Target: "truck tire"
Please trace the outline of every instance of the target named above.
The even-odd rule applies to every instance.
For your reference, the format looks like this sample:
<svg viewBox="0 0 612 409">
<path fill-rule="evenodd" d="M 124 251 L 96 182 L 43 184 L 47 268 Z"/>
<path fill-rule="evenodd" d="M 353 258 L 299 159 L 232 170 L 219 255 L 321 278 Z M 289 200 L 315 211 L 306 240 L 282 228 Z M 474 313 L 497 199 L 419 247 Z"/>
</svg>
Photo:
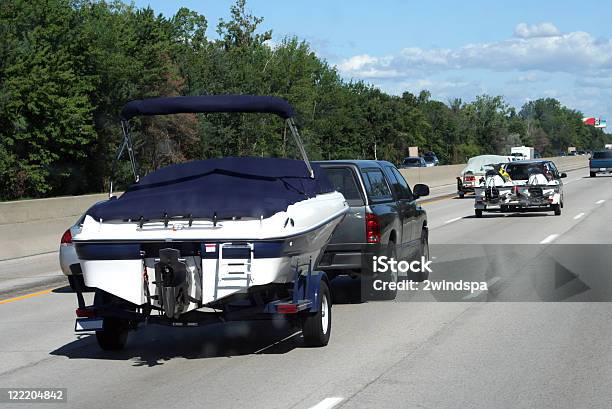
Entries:
<svg viewBox="0 0 612 409">
<path fill-rule="evenodd" d="M 483 210 L 481 209 L 475 209 L 475 217 L 478 218 L 482 218 L 483 212 Z"/>
<path fill-rule="evenodd" d="M 309 315 L 305 317 L 302 326 L 302 333 L 304 340 L 304 344 L 309 347 L 320 347 L 325 346 L 328 344 L 331 332 L 331 322 L 332 318 L 331 313 L 331 295 L 327 283 L 321 280 L 320 284 L 318 302 L 318 310 L 315 314 Z"/>
<path fill-rule="evenodd" d="M 420 242 L 419 257 L 424 257 L 424 260 L 427 261 L 429 260 L 429 252 L 428 233 L 427 229 L 423 227 L 421 234 Z M 420 271 L 416 273 L 412 279 L 417 282 L 423 282 L 429 278 L 429 271 Z"/>
<path fill-rule="evenodd" d="M 111 317 L 103 317 L 103 329 L 95 332 L 97 343 L 102 350 L 109 351 L 114 351 L 121 350 L 126 346 L 129 330 L 129 323 L 127 320 Z M 110 294 L 98 289 L 95 293 L 94 300 L 94 306 L 104 305 L 112 302 L 114 297 Z"/>
<path fill-rule="evenodd" d="M 397 288 L 394 286 L 392 290 L 387 286 L 383 291 L 377 291 L 373 298 L 381 300 L 394 300 L 397 295 Z M 396 271 L 395 273 L 391 272 L 386 273 L 381 277 L 384 282 L 391 283 L 397 283 L 398 277 L 398 272 Z M 395 243 L 396 242 L 390 241 L 388 245 L 387 257 L 397 260 L 397 251 Z"/>
<path fill-rule="evenodd" d="M 596 177 L 596 173 L 594 172 L 590 172 L 590 177 L 593 178 L 591 177 Z"/>
<path fill-rule="evenodd" d="M 554 212 L 554 215 L 557 216 L 561 215 L 561 206 L 558 204 L 555 204 L 551 205 L 551 207 Z"/>
<path fill-rule="evenodd" d="M 462 199 L 464 198 L 465 194 L 465 192 L 461 191 L 458 192 L 458 197 Z"/>
</svg>

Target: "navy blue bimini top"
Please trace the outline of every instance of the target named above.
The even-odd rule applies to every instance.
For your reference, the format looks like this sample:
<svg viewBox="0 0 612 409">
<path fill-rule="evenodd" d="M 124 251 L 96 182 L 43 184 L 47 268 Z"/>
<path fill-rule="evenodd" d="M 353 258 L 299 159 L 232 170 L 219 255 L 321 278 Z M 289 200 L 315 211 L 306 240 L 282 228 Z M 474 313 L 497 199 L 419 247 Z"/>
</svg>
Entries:
<svg viewBox="0 0 612 409">
<path fill-rule="evenodd" d="M 211 219 L 216 215 L 220 219 L 228 219 L 234 217 L 269 217 L 280 211 L 285 211 L 289 205 L 315 196 L 319 194 L 333 192 L 334 188 L 323 170 L 316 164 L 312 164 L 315 177 L 311 178 L 305 162 L 298 160 L 275 158 L 237 157 L 203 160 L 171 165 L 149 174 L 133 185 L 121 196 L 92 206 L 86 213 L 97 220 L 143 220 L 163 219 L 166 213 L 169 218 L 178 216 Z"/>
</svg>

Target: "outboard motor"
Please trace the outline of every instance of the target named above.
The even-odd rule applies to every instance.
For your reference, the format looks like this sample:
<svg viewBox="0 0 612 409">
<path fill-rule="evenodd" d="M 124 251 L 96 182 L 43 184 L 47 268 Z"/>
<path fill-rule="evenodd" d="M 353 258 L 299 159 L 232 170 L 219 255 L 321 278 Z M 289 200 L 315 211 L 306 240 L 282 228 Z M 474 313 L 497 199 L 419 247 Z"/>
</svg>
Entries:
<svg viewBox="0 0 612 409">
<path fill-rule="evenodd" d="M 155 263 L 155 281 L 159 302 L 165 313 L 168 318 L 177 319 L 189 303 L 189 288 L 187 278 L 187 265 L 180 260 L 180 251 L 176 249 L 167 248 L 159 251 L 159 261 Z"/>
</svg>

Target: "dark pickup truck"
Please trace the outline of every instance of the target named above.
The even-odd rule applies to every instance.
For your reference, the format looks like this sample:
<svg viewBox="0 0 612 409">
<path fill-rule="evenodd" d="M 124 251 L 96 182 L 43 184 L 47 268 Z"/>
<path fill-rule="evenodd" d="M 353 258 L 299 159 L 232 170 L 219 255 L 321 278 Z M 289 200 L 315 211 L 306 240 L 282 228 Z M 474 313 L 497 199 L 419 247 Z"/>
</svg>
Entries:
<svg viewBox="0 0 612 409">
<path fill-rule="evenodd" d="M 612 150 L 608 150 L 604 151 L 599 151 L 593 152 L 592 156 L 589 161 L 590 177 L 595 177 L 599 173 L 604 173 L 608 174 L 612 173 Z"/>
<path fill-rule="evenodd" d="M 318 266 L 331 277 L 342 275 L 359 275 L 370 270 L 374 256 L 386 256 L 401 260 L 416 260 L 423 256 L 429 258 L 428 232 L 426 211 L 416 202 L 418 198 L 429 194 L 428 185 L 416 184 L 412 190 L 401 174 L 393 164 L 385 161 L 362 160 L 316 161 L 325 169 L 334 187 L 344 195 L 350 207 L 350 211 L 334 233 Z M 397 291 L 388 291 L 385 298 L 394 298 Z M 411 279 L 418 281 L 426 279 L 427 275 L 420 275 Z M 397 280 L 397 276 L 392 276 L 390 280 Z"/>
</svg>

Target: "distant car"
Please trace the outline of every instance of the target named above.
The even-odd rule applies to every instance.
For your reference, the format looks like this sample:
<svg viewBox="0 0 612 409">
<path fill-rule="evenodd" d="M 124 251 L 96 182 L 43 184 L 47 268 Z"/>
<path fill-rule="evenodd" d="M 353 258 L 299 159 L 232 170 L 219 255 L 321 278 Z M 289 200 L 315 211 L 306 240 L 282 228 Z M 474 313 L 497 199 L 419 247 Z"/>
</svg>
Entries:
<svg viewBox="0 0 612 409">
<path fill-rule="evenodd" d="M 514 156 L 490 155 L 479 155 L 469 159 L 465 167 L 457 178 L 457 187 L 458 197 L 463 198 L 467 192 L 474 192 L 474 188 L 485 175 L 486 171 L 490 169 L 490 164 L 510 162 L 518 159 Z"/>
<path fill-rule="evenodd" d="M 439 164 L 439 160 L 434 152 L 428 151 L 430 152 L 426 152 L 423 154 L 423 158 L 428 166 L 438 166 Z"/>
<path fill-rule="evenodd" d="M 427 164 L 423 157 L 406 157 L 400 166 L 400 168 L 406 168 L 423 167 L 427 167 Z"/>
<path fill-rule="evenodd" d="M 512 154 L 510 155 L 518 160 L 524 160 L 528 159 L 525 155 L 525 154 L 520 152 L 516 152 L 514 153 L 510 153 Z"/>
<path fill-rule="evenodd" d="M 612 173 L 612 150 L 607 150 L 605 151 L 598 151 L 593 153 L 589 161 L 590 177 L 594 177 L 598 174 L 603 173 L 607 174 Z"/>
<path fill-rule="evenodd" d="M 429 259 L 428 230 L 426 211 L 416 201 L 421 197 L 429 195 L 429 187 L 422 184 L 415 184 L 412 189 L 394 165 L 385 161 L 359 160 L 343 160 L 339 161 L 316 161 L 326 172 L 335 189 L 343 194 L 350 207 L 349 213 L 334 232 L 321 260 L 317 266 L 331 277 L 342 275 L 360 275 L 371 266 L 372 256 L 387 256 L 402 260 L 416 260 L 422 257 Z M 389 290 L 383 298 L 394 299 L 397 291 Z M 428 279 L 425 272 L 414 280 L 421 281 Z M 398 276 L 389 278 L 395 280 Z"/>
</svg>

